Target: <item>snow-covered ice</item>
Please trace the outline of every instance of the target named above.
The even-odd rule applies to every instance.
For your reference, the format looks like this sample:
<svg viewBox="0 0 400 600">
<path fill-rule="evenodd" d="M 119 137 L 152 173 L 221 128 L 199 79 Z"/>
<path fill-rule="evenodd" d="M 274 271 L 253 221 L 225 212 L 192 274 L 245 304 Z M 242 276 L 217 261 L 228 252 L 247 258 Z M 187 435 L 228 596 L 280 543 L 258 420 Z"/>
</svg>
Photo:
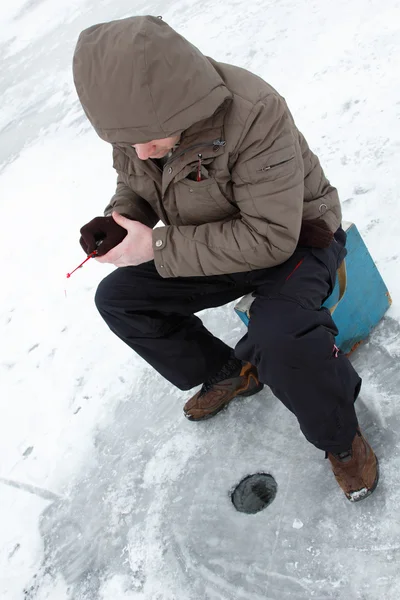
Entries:
<svg viewBox="0 0 400 600">
<path fill-rule="evenodd" d="M 15 0 L 0 7 L 0 200 L 1 204 L 0 371 L 0 600 L 247 600 L 397 600 L 400 596 L 400 370 L 399 188 L 400 117 L 400 6 L 398 0 L 261 0 L 217 2 L 213 0 L 99 0 Z M 182 406 L 188 395 L 174 389 L 109 332 L 93 306 L 94 290 L 109 268 L 91 261 L 67 281 L 64 275 L 83 259 L 77 240 L 80 226 L 102 211 L 115 187 L 109 147 L 94 134 L 78 103 L 71 77 L 71 56 L 79 32 L 90 24 L 134 14 L 158 14 L 210 56 L 248 68 L 265 78 L 285 96 L 299 126 L 319 157 L 329 178 L 339 188 L 345 219 L 357 224 L 393 297 L 393 307 L 368 341 L 351 358 L 365 381 L 358 408 L 361 425 L 380 458 L 381 482 L 374 495 L 353 506 L 342 495 L 322 454 L 304 440 L 292 415 L 266 390 L 255 397 L 235 402 L 215 419 L 194 425 L 183 418 Z M 276 498 L 266 510 L 253 515 L 236 512 L 229 497 L 233 488 L 246 474 L 269 472 L 279 485 Z M 203 313 L 207 326 L 233 345 L 244 331 L 231 306 Z"/>
</svg>

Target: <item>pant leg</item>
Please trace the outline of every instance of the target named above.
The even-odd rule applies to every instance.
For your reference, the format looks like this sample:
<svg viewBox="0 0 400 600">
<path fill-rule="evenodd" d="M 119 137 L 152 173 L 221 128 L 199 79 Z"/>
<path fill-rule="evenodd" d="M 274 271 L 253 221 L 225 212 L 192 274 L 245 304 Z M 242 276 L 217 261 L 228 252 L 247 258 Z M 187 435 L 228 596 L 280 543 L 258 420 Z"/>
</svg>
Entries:
<svg viewBox="0 0 400 600">
<path fill-rule="evenodd" d="M 152 261 L 135 267 L 118 268 L 105 278 L 99 285 L 95 299 L 98 310 L 112 331 L 169 381 L 182 390 L 186 390 L 200 384 L 220 370 L 232 353 L 232 349 L 213 335 L 205 328 L 200 319 L 192 314 L 203 309 L 223 305 L 250 291 L 250 287 L 244 283 L 243 277 L 236 279 L 230 276 L 174 278 L 162 278 L 158 273 Z"/>
<path fill-rule="evenodd" d="M 317 447 L 325 451 L 340 452 L 349 448 L 356 432 L 357 422 L 354 403 L 361 386 L 361 380 L 346 356 L 333 350 L 337 329 L 328 310 L 320 307 L 331 291 L 340 253 L 334 247 L 325 251 L 304 251 L 298 262 L 281 266 L 264 281 L 260 279 L 257 283 L 256 299 L 251 307 L 251 317 L 248 332 L 236 346 L 236 355 L 241 359 L 250 361 L 258 367 L 260 380 L 268 385 L 276 396 L 295 414 L 306 438 Z"/>
</svg>

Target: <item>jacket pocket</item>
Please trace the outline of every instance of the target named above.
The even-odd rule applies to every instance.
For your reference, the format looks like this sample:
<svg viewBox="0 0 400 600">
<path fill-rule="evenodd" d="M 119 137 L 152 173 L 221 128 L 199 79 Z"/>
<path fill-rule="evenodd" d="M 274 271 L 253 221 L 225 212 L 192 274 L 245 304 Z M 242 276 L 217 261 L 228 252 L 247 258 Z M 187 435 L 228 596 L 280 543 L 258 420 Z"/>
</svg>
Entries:
<svg viewBox="0 0 400 600">
<path fill-rule="evenodd" d="M 237 172 L 239 176 L 245 183 L 264 182 L 271 182 L 284 177 L 290 177 L 296 172 L 298 165 L 298 159 L 294 148 L 291 146 L 271 152 L 265 152 L 245 162 L 237 167 Z"/>
<path fill-rule="evenodd" d="M 239 212 L 238 208 L 226 198 L 220 189 L 215 179 L 209 178 L 198 182 L 187 179 L 183 179 L 174 185 L 174 191 L 176 198 L 176 203 L 180 218 L 183 224 L 188 225 L 196 225 L 218 221 L 225 220 Z"/>
<path fill-rule="evenodd" d="M 293 160 L 294 160 L 295 156 L 294 155 L 289 158 L 278 162 L 274 162 L 277 160 L 268 161 L 266 165 L 258 169 L 257 170 L 257 171 L 262 172 L 266 172 L 286 164 Z"/>
</svg>

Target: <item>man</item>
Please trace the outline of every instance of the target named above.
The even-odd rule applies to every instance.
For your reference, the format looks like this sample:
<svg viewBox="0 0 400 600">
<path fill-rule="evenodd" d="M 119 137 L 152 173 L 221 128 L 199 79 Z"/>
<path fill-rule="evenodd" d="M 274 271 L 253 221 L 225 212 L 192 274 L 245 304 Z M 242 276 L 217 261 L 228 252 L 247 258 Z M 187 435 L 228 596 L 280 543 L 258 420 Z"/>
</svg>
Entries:
<svg viewBox="0 0 400 600">
<path fill-rule="evenodd" d="M 284 99 L 266 82 L 244 69 L 214 61 L 204 55 L 159 18 L 135 17 L 93 26 L 80 34 L 73 61 L 75 85 L 83 108 L 100 138 L 112 144 L 118 186 L 102 217 L 96 217 L 81 229 L 81 245 L 87 254 L 97 249 L 98 260 L 119 267 L 101 282 L 96 295 L 96 305 L 110 329 L 174 385 L 185 391 L 201 384 L 201 388 L 184 406 L 186 418 L 197 421 L 211 417 L 236 397 L 250 396 L 261 390 L 264 383 L 296 415 L 305 438 L 328 454 L 336 479 L 350 501 L 366 498 L 376 487 L 378 475 L 377 459 L 358 427 L 354 406 L 362 382 L 347 358 L 334 347 L 337 330 L 328 310 L 320 307 L 333 289 L 337 269 L 346 254 L 337 190 L 327 181 L 319 162 L 296 127 Z M 239 341 L 234 351 L 208 331 L 194 314 L 203 309 L 223 305 L 251 291 L 255 294 L 248 333 Z M 154 228 L 160 219 L 164 226 Z"/>
</svg>

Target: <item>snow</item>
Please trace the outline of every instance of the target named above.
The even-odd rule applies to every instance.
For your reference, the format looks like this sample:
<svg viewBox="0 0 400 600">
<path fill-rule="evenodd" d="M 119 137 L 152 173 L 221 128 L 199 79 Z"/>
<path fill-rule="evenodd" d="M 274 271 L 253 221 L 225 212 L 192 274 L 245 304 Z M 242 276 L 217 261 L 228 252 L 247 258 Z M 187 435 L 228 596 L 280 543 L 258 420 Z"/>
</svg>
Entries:
<svg viewBox="0 0 400 600">
<path fill-rule="evenodd" d="M 297 519 L 294 519 L 292 527 L 295 529 L 300 529 L 304 526 L 303 522 L 299 519 L 295 518 Z"/>
<path fill-rule="evenodd" d="M 0 8 L 0 91 L 0 200 L 2 213 L 0 319 L 0 600 L 284 600 L 399 599 L 400 527 L 398 520 L 400 471 L 400 391 L 400 289 L 398 248 L 400 116 L 397 75 L 400 71 L 399 0 L 338 0 L 334 3 L 305 0 L 160 1 L 16 0 Z M 381 482 L 373 496 L 355 505 L 345 500 L 322 454 L 304 440 L 292 415 L 266 390 L 252 398 L 236 401 L 224 412 L 203 424 L 185 421 L 181 408 L 188 396 L 164 381 L 108 331 L 93 305 L 94 290 L 109 268 L 91 261 L 68 280 L 64 276 L 83 259 L 77 240 L 80 225 L 101 212 L 116 184 L 108 145 L 99 140 L 82 114 L 71 80 L 71 55 L 79 32 L 87 25 L 133 14 L 159 14 L 209 56 L 250 69 L 266 79 L 285 96 L 299 126 L 319 157 L 330 180 L 340 189 L 345 219 L 357 224 L 391 292 L 394 305 L 369 340 L 352 358 L 365 383 L 357 405 L 361 425 L 380 458 Z M 268 508 L 252 516 L 234 511 L 229 493 L 246 474 L 259 472 L 269 472 L 278 483 L 278 495 Z M 233 346 L 245 329 L 228 306 L 204 313 L 207 326 Z"/>
<path fill-rule="evenodd" d="M 355 492 L 352 492 L 350 495 L 350 501 L 355 502 L 359 501 L 361 499 L 365 496 L 368 495 L 368 489 L 366 488 L 362 488 L 362 489 Z"/>
</svg>

